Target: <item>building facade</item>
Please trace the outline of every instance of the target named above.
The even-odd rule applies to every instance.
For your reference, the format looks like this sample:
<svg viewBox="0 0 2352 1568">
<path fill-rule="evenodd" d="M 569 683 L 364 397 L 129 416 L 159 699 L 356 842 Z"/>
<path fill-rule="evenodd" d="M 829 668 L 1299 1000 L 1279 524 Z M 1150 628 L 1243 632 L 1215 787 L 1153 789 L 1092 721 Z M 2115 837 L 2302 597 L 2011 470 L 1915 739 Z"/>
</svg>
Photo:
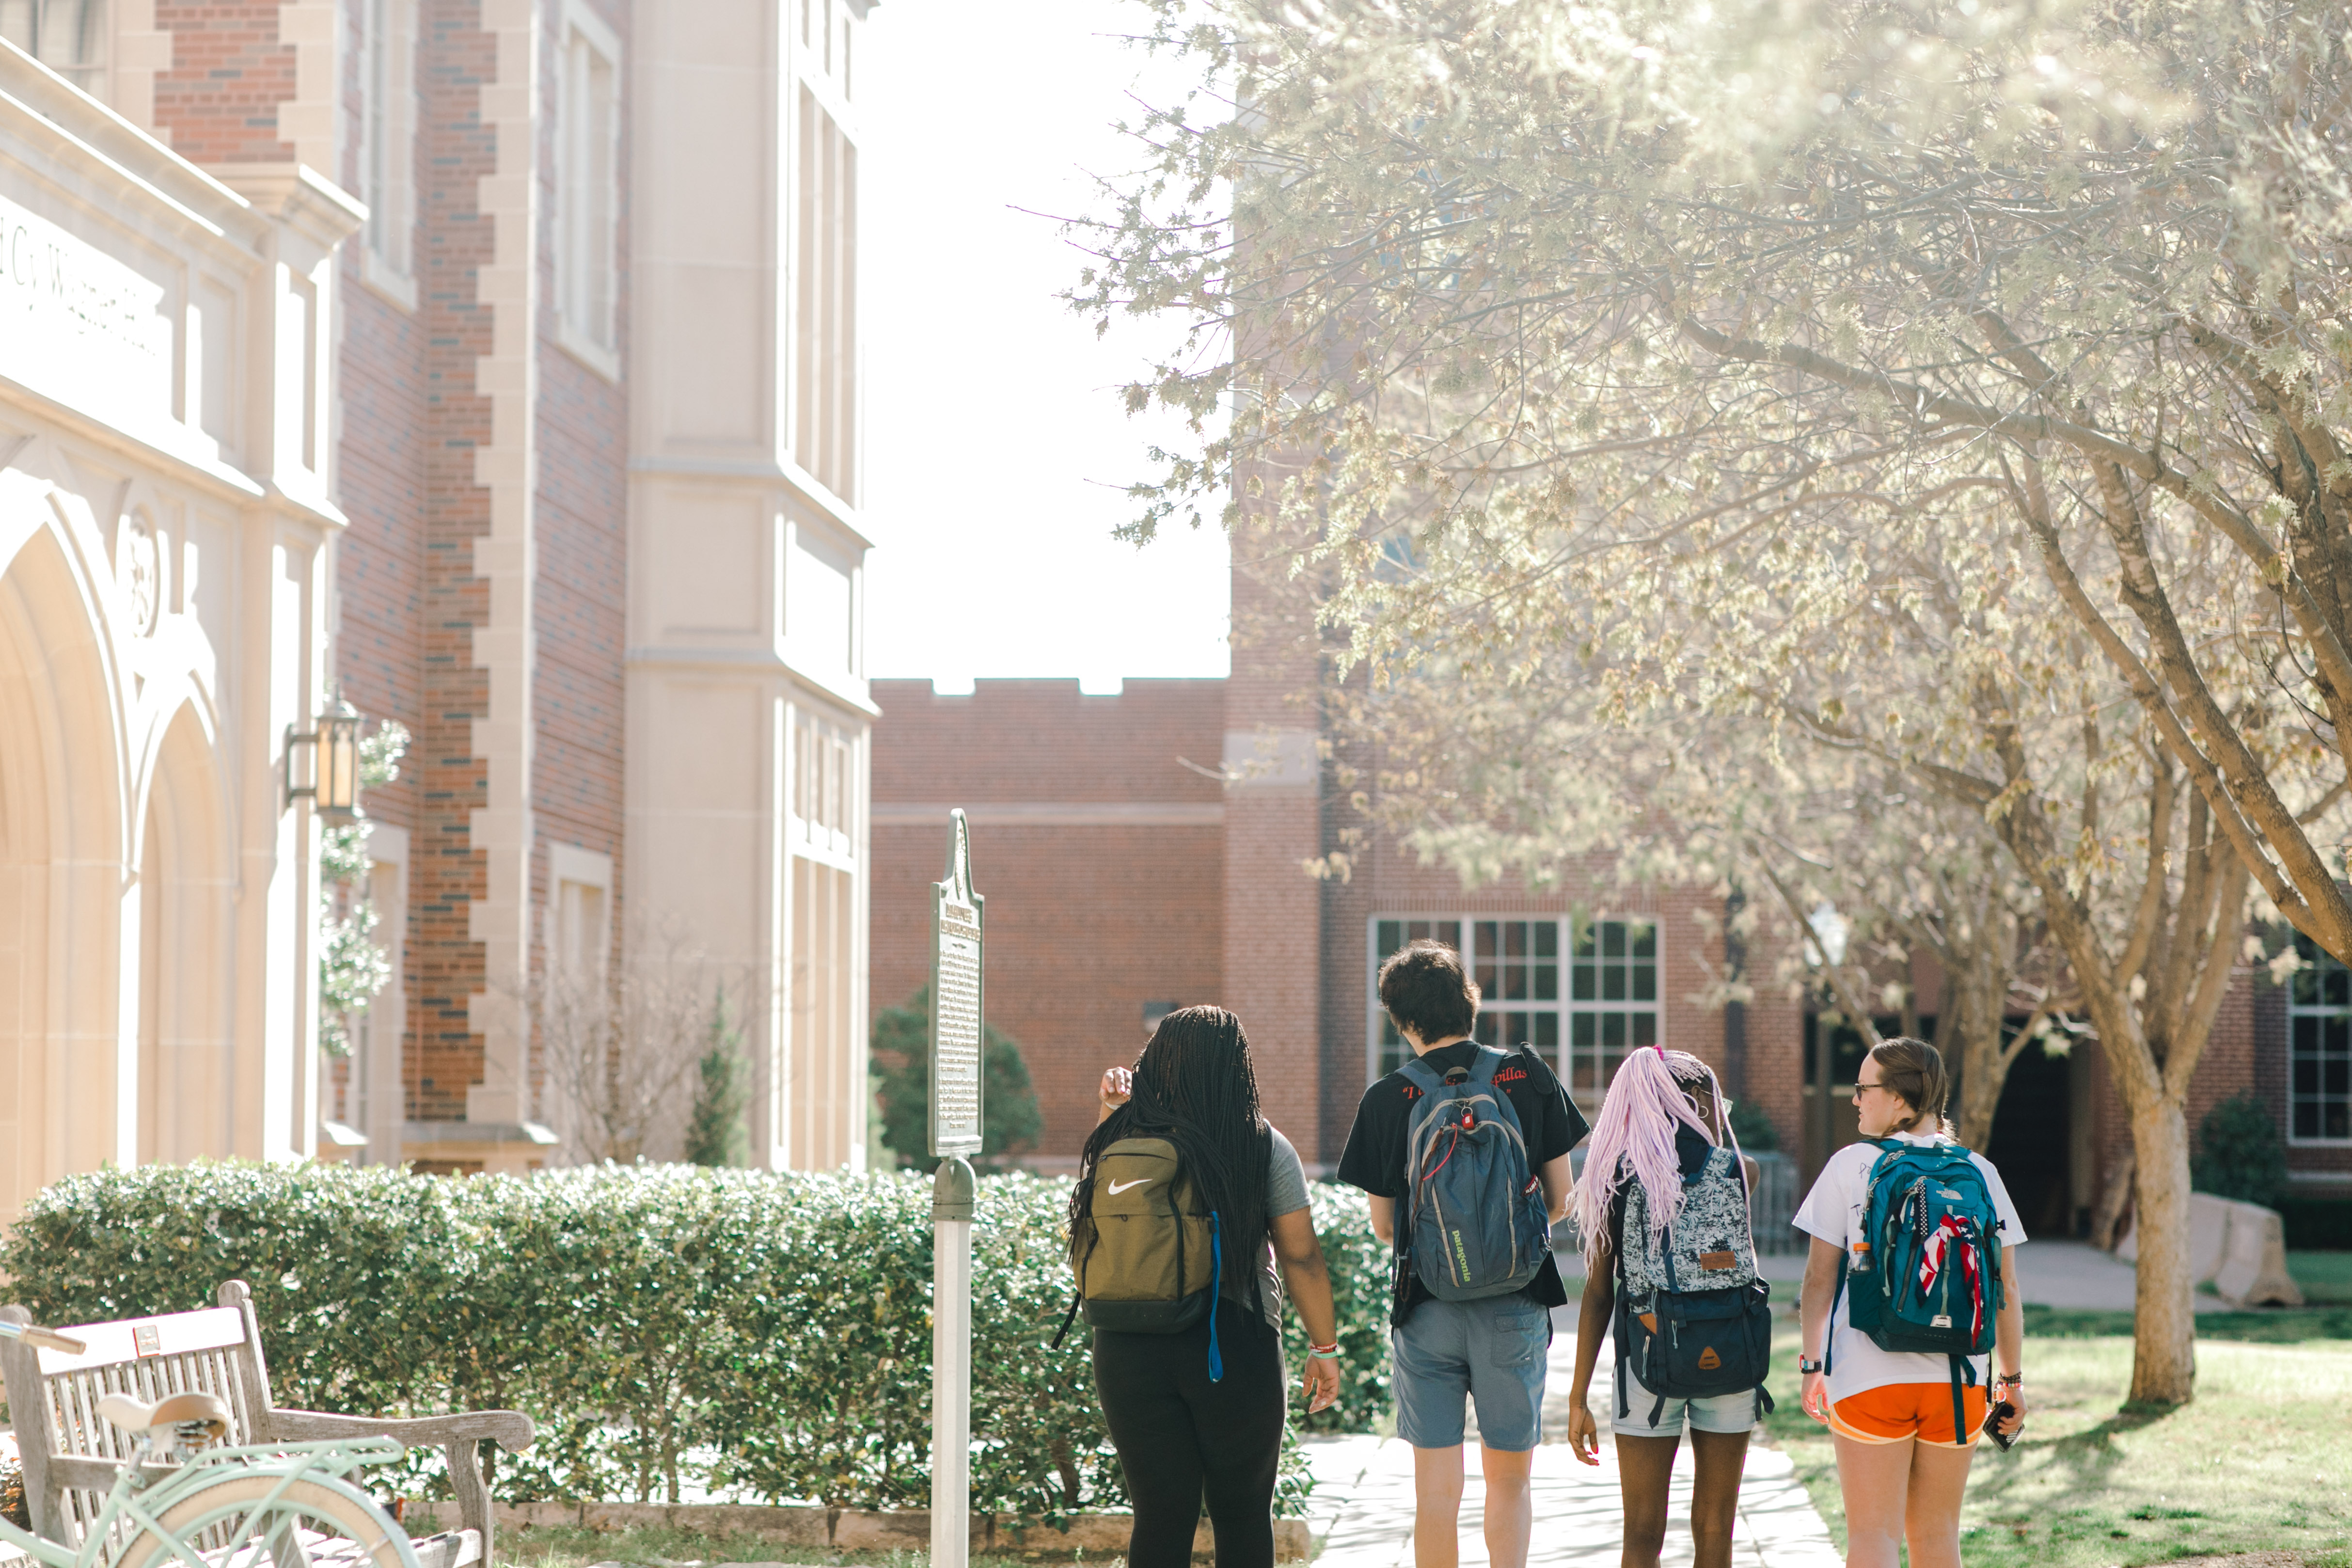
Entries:
<svg viewBox="0 0 2352 1568">
<path fill-rule="evenodd" d="M 863 677 L 855 60 L 869 0 L 32 0 L 0 11 L 16 142 L 0 195 L 21 216 L 24 328 L 0 345 L 19 498 L 0 537 L 9 628 L 0 702 L 0 1037 L 20 1121 L 5 1208 L 65 1171 L 191 1154 L 345 1155 L 439 1171 L 522 1169 L 582 1156 L 593 1119 L 564 1089 L 563 1056 L 646 995 L 723 994 L 754 1067 L 753 1157 L 768 1165 L 855 1165 L 864 1159 L 866 699 Z M 413 737 L 396 781 L 369 794 L 368 898 L 393 975 L 338 1060 L 318 1050 L 319 840 L 308 805 L 285 805 L 286 742 L 336 697 Z M 664 1103 L 644 1149 L 660 1154 L 684 1108 Z M 33 255 L 59 258 L 35 290 Z"/>
<path fill-rule="evenodd" d="M 1347 837 L 1367 820 L 1334 772 L 1348 744 L 1322 718 L 1312 617 L 1286 612 L 1289 583 L 1235 573 L 1234 672 L 1226 681 L 1129 682 L 1118 696 L 1081 696 L 1073 682 L 982 680 L 971 696 L 938 696 L 926 682 L 879 682 L 875 746 L 875 982 L 877 1005 L 895 1005 L 927 978 L 928 882 L 938 876 L 949 806 L 971 813 L 977 885 L 990 898 L 989 1019 L 1020 1043 L 1036 1085 L 1045 1128 L 1028 1162 L 1066 1169 L 1095 1121 L 1095 1087 L 1105 1066 L 1130 1062 L 1153 1020 L 1170 1005 L 1216 1001 L 1240 1015 L 1254 1045 L 1266 1110 L 1313 1164 L 1335 1164 L 1364 1086 L 1402 1058 L 1373 990 L 1378 963 L 1413 937 L 1436 936 L 1463 952 L 1486 999 L 1479 1037 L 1542 1050 L 1590 1118 L 1625 1052 L 1654 1043 L 1694 1052 L 1769 1120 L 1801 1183 L 1856 1134 L 1851 1097 L 1863 1044 L 1782 982 L 1787 935 L 1759 921 L 1727 949 L 1735 910 L 1707 889 L 1626 888 L 1597 859 L 1539 891 L 1505 883 L 1472 888 L 1381 836 Z M 2238 975 L 2191 1085 L 2190 1126 L 2229 1096 L 2252 1089 L 2279 1120 L 2295 1195 L 2352 1196 L 2352 971 L 2304 944 L 2308 968 L 2283 985 L 2258 964 Z M 2032 1046 L 2010 1070 L 1989 1147 L 2033 1233 L 2071 1237 L 2087 1231 L 2129 1148 L 2128 1125 L 2095 1041 L 2061 1055 Z M 1910 998 L 1910 1011 L 1876 1019 L 1880 1031 L 1934 1035 L 1943 977 L 1925 954 L 1876 976 Z M 1751 999 L 1727 1006 L 1707 1002 L 1737 973 Z"/>
</svg>

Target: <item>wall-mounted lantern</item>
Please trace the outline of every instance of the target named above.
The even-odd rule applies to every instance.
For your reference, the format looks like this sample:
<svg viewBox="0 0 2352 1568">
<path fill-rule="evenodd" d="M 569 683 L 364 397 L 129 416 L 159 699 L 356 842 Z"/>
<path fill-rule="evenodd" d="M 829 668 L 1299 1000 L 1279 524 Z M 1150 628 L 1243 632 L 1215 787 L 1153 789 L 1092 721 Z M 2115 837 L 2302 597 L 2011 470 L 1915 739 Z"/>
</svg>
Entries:
<svg viewBox="0 0 2352 1568">
<path fill-rule="evenodd" d="M 310 798 L 318 815 L 331 821 L 352 821 L 359 816 L 359 727 L 362 716 L 336 694 L 318 719 L 314 730 L 305 732 L 288 725 L 284 748 L 286 800 L 289 807 L 296 798 Z M 298 751 L 305 761 L 298 766 Z"/>
</svg>

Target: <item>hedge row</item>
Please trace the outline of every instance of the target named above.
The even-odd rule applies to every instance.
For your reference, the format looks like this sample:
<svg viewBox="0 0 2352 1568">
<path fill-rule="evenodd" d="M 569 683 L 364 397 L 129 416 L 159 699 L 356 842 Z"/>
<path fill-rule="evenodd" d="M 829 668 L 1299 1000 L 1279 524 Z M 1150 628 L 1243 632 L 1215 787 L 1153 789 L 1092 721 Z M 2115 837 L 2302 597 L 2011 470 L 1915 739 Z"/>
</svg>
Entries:
<svg viewBox="0 0 2352 1568">
<path fill-rule="evenodd" d="M 1 1293 L 51 1323 L 97 1321 L 201 1308 L 233 1277 L 253 1286 L 277 1398 L 289 1406 L 374 1414 L 518 1407 L 540 1423 L 534 1448 L 498 1459 L 493 1488 L 501 1500 L 677 1498 L 684 1485 L 864 1510 L 925 1506 L 929 1487 L 931 1237 L 929 1180 L 907 1175 L 790 1175 L 646 1165 L 455 1181 L 343 1166 L 202 1163 L 79 1175 L 42 1193 L 0 1247 Z M 1126 1506 L 1122 1480 L 1092 1396 L 1088 1334 L 1080 1321 L 1057 1351 L 1047 1344 L 1069 1300 L 1064 1240 L 1067 1183 L 1014 1174 L 982 1180 L 974 1234 L 972 1474 L 974 1508 L 1046 1518 Z M 1344 1402 L 1316 1428 L 1365 1430 L 1387 1405 L 1385 1251 L 1371 1236 L 1361 1194 L 1319 1184 L 1313 1199 L 1341 1312 Z M 1294 1450 L 1277 1503 L 1296 1513 L 1307 1484 Z M 1305 1351 L 1295 1315 L 1287 1331 L 1294 1368 Z"/>
</svg>

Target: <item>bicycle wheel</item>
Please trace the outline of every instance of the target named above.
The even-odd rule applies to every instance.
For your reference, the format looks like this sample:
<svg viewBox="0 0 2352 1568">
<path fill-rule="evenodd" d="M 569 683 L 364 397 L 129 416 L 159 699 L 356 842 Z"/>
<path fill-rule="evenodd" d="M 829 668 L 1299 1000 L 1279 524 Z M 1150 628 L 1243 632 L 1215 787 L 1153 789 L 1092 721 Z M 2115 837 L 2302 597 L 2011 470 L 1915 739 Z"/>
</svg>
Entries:
<svg viewBox="0 0 2352 1568">
<path fill-rule="evenodd" d="M 307 1478 L 286 1484 L 282 1477 L 264 1471 L 225 1471 L 221 1479 L 175 1500 L 157 1521 L 173 1540 L 138 1527 L 120 1552 L 106 1556 L 109 1568 L 188 1568 L 173 1542 L 184 1542 L 209 1568 L 419 1568 L 413 1546 L 400 1526 L 362 1493 L 328 1478 Z"/>
</svg>

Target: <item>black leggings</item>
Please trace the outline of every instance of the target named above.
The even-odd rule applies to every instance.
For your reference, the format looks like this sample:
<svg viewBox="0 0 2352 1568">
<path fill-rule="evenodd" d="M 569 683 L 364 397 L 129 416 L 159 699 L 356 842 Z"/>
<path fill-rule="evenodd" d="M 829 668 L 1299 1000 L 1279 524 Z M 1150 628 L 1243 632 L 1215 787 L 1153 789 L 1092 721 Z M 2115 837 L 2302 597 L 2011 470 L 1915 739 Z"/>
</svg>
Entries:
<svg viewBox="0 0 2352 1568">
<path fill-rule="evenodd" d="M 1216 1312 L 1223 1379 L 1212 1384 L 1207 1368 L 1208 1324 L 1171 1335 L 1095 1332 L 1093 1360 L 1097 1392 L 1130 1495 L 1135 1518 L 1127 1561 L 1131 1568 L 1187 1568 L 1204 1496 L 1214 1532 L 1216 1568 L 1270 1568 L 1274 1559 L 1271 1509 L 1286 1409 L 1286 1382 L 1278 1337 L 1257 1312 L 1221 1302 Z"/>
</svg>

